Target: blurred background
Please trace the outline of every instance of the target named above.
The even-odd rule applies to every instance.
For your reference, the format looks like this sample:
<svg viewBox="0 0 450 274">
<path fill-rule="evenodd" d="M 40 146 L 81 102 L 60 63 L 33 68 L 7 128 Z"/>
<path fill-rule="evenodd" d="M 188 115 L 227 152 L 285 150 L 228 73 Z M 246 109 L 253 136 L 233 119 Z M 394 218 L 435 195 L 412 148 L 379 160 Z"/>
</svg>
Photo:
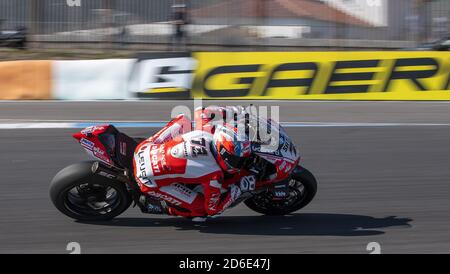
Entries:
<svg viewBox="0 0 450 274">
<path fill-rule="evenodd" d="M 275 253 L 365 253 L 369 242 L 382 243 L 382 253 L 450 253 L 450 183 L 450 145 L 450 59 L 448 53 L 422 52 L 418 50 L 450 50 L 450 0 L 84 0 L 0 0 L 0 175 L 0 253 L 66 253 L 67 242 L 80 242 L 83 253 L 238 253 L 242 254 Z M 161 124 L 157 121 L 167 121 L 181 105 L 193 109 L 199 105 L 187 99 L 206 96 L 205 105 L 247 105 L 279 107 L 279 115 L 293 141 L 301 147 L 302 161 L 319 179 L 319 194 L 307 210 L 287 216 L 261 216 L 243 207 L 236 207 L 220 219 L 195 226 L 188 220 L 143 215 L 131 209 L 113 222 L 89 223 L 75 222 L 58 213 L 47 195 L 50 179 L 63 167 L 86 159 L 86 155 L 70 135 L 91 123 L 117 122 L 131 136 L 151 136 Z M 229 53 L 216 55 L 216 51 L 279 51 L 283 53 Z M 193 50 L 194 56 L 166 51 Z M 236 96 L 250 95 L 240 102 Z M 232 101 L 216 100 L 222 95 Z M 331 50 L 350 51 L 343 53 L 326 52 Z M 396 50 L 411 50 L 416 52 L 401 53 Z M 375 50 L 370 53 L 353 51 Z"/>
<path fill-rule="evenodd" d="M 299 47 L 306 50 L 341 49 L 388 49 L 414 47 L 423 43 L 444 38 L 448 35 L 450 24 L 450 0 L 444 0 L 191 0 L 0 0 L 0 19 L 2 23 L 0 28 L 4 31 L 26 30 L 28 44 L 33 47 L 80 48 L 155 49 L 169 48 L 173 44 L 189 47 L 193 50 L 252 50 L 256 48 L 271 50 L 299 50 Z"/>
</svg>

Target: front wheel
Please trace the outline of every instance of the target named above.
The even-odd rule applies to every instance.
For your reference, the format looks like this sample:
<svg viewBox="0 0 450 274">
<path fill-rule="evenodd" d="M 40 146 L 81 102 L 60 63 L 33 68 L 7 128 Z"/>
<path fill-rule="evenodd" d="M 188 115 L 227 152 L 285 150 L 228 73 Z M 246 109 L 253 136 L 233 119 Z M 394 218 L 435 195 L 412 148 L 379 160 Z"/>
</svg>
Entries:
<svg viewBox="0 0 450 274">
<path fill-rule="evenodd" d="M 131 205 L 132 199 L 124 184 L 93 173 L 91 169 L 93 162 L 82 162 L 67 167 L 59 172 L 52 181 L 50 187 L 50 196 L 53 203 L 58 210 L 67 216 L 80 221 L 100 221 L 109 220 L 121 214 Z"/>
<path fill-rule="evenodd" d="M 273 194 L 269 191 L 258 194 L 245 201 L 246 206 L 253 210 L 253 211 L 267 215 L 285 215 L 299 210 L 303 208 L 311 202 L 315 196 L 317 191 L 317 182 L 313 174 L 305 168 L 298 166 L 293 172 L 289 184 L 290 193 L 288 198 L 278 201 L 273 199 Z"/>
</svg>

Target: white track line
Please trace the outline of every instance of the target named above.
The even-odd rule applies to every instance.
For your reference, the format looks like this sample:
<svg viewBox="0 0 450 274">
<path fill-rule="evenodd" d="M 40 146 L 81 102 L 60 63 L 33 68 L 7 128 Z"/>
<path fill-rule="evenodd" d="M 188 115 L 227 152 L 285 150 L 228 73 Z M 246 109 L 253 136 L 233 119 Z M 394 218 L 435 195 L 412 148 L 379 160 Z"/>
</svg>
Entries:
<svg viewBox="0 0 450 274">
<path fill-rule="evenodd" d="M 0 123 L 0 129 L 70 129 L 83 128 L 91 125 L 111 123 L 117 127 L 134 128 L 160 128 L 164 126 L 166 122 L 162 121 L 61 121 L 57 122 L 53 121 L 40 121 L 36 120 L 31 122 L 19 122 L 11 123 L 13 122 Z M 450 123 L 358 123 L 344 122 L 340 123 L 334 122 L 285 122 L 280 124 L 286 128 L 298 128 L 325 127 L 449 127 Z"/>
<path fill-rule="evenodd" d="M 73 128 L 74 124 L 72 123 L 3 123 L 5 124 L 0 124 L 0 129 L 56 129 Z"/>
</svg>

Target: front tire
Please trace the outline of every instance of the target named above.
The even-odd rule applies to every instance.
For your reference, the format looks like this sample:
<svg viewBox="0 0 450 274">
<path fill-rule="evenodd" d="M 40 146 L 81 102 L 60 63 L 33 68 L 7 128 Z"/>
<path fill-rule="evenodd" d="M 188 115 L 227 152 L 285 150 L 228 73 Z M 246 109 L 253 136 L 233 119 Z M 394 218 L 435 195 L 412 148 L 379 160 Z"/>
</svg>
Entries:
<svg viewBox="0 0 450 274">
<path fill-rule="evenodd" d="M 253 210 L 253 211 L 267 215 L 286 215 L 299 210 L 308 205 L 314 198 L 317 192 L 317 182 L 313 174 L 308 170 L 299 166 L 293 171 L 291 181 L 289 182 L 290 196 L 288 199 L 280 201 L 273 201 L 272 196 L 270 191 L 256 195 L 244 202 L 246 206 Z"/>
<path fill-rule="evenodd" d="M 109 220 L 121 214 L 130 206 L 132 201 L 131 197 L 123 183 L 94 174 L 91 169 L 94 162 L 82 162 L 67 167 L 60 171 L 53 179 L 50 185 L 50 198 L 57 209 L 62 213 L 71 218 L 82 221 L 102 221 Z"/>
</svg>

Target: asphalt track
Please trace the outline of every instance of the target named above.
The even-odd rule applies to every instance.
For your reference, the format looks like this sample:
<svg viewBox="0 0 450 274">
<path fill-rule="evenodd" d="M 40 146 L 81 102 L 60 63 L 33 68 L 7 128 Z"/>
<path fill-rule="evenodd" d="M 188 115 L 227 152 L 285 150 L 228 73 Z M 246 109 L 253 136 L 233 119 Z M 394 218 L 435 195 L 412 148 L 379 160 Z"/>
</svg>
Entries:
<svg viewBox="0 0 450 274">
<path fill-rule="evenodd" d="M 48 196 L 48 184 L 57 171 L 72 163 L 86 159 L 85 154 L 70 136 L 76 129 L 0 129 L 0 253 L 68 253 L 65 246 L 70 242 L 80 242 L 82 253 L 348 253 L 368 253 L 365 248 L 369 242 L 380 242 L 382 253 L 450 253 L 450 103 L 354 102 L 258 102 L 263 105 L 280 105 L 281 121 L 318 123 L 323 122 L 349 123 L 338 127 L 291 127 L 287 129 L 298 145 L 304 157 L 302 163 L 316 175 L 319 182 L 319 191 L 315 200 L 305 209 L 289 216 L 281 217 L 261 216 L 242 206 L 232 209 L 221 218 L 200 224 L 177 218 L 145 215 L 132 208 L 112 222 L 89 224 L 72 221 L 58 212 L 52 205 Z M 167 120 L 172 107 L 180 102 L 159 101 L 155 102 L 70 102 L 62 103 L 40 102 L 0 102 L 0 123 L 16 122 L 67 121 L 156 121 Z M 156 129 L 130 128 L 122 130 L 132 135 L 139 136 L 150 135 Z M 371 125 L 371 123 L 400 123 L 393 126 Z M 233 102 L 213 102 L 228 105 Z"/>
</svg>

